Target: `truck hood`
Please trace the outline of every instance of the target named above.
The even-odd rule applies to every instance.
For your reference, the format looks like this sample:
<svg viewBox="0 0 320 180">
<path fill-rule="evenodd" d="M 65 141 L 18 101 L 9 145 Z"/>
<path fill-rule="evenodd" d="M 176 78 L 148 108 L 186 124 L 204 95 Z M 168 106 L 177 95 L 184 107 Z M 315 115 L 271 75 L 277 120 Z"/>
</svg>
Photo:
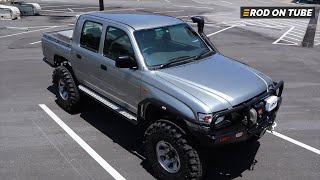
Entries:
<svg viewBox="0 0 320 180">
<path fill-rule="evenodd" d="M 211 102 L 219 99 L 223 103 L 228 102 L 232 107 L 250 99 L 267 90 L 272 81 L 270 78 L 258 71 L 248 66 L 217 53 L 217 54 L 203 60 L 157 71 L 156 74 L 165 80 L 189 93 L 213 109 L 217 102 Z"/>
</svg>

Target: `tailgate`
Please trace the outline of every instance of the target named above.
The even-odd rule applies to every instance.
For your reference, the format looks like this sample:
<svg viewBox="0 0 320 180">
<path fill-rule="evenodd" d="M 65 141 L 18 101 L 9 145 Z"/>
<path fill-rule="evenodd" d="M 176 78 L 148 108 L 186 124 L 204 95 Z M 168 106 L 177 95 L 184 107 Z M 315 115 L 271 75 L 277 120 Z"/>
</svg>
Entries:
<svg viewBox="0 0 320 180">
<path fill-rule="evenodd" d="M 73 30 L 65 30 L 63 31 L 58 31 L 46 33 L 43 33 L 42 41 L 42 45 L 43 53 L 46 62 L 53 66 L 55 66 L 54 60 L 55 56 L 59 56 L 69 60 L 69 55 L 71 48 Z"/>
</svg>

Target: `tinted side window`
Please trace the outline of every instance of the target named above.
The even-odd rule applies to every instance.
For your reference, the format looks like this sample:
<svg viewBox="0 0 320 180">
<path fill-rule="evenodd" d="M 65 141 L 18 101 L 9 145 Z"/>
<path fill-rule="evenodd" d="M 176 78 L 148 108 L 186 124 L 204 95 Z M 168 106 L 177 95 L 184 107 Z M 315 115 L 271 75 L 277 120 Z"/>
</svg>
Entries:
<svg viewBox="0 0 320 180">
<path fill-rule="evenodd" d="M 132 56 L 130 57 L 134 58 L 134 52 L 129 38 L 127 34 L 122 30 L 117 28 L 111 27 L 110 26 L 107 30 L 105 42 L 103 52 L 105 56 L 109 58 L 115 60 L 118 56 L 122 55 L 121 56 L 125 55 L 126 56 Z"/>
<path fill-rule="evenodd" d="M 102 31 L 103 27 L 101 24 L 93 22 L 88 21 L 86 22 L 85 22 L 81 33 L 80 44 L 80 46 L 84 48 L 92 51 L 97 52 L 99 51 L 99 47 Z"/>
</svg>

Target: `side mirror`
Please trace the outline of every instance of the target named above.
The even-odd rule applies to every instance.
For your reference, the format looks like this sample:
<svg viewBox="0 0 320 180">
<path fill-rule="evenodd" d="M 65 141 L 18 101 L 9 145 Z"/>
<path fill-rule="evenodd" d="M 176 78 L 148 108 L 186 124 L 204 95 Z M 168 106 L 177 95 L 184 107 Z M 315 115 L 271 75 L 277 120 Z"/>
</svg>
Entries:
<svg viewBox="0 0 320 180">
<path fill-rule="evenodd" d="M 132 57 L 128 56 L 118 56 L 120 57 L 116 58 L 115 62 L 115 66 L 118 68 L 128 68 L 133 69 L 137 68 L 137 65 L 135 61 Z"/>
<path fill-rule="evenodd" d="M 193 23 L 197 23 L 198 29 L 199 34 L 202 34 L 203 33 L 204 25 L 204 19 L 202 17 L 198 16 L 193 16 L 192 18 L 191 16 L 191 21 L 192 19 Z"/>
</svg>

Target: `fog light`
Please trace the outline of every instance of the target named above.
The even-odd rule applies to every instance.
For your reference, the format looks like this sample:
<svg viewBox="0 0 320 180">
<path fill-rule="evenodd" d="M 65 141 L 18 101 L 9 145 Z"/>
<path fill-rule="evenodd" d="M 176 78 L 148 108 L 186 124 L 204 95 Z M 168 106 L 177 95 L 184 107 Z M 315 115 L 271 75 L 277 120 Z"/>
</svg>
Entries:
<svg viewBox="0 0 320 180">
<path fill-rule="evenodd" d="M 256 110 L 252 108 L 252 110 L 251 108 L 249 113 L 250 115 L 250 120 L 252 124 L 252 125 L 257 123 L 257 121 L 258 115 Z"/>
</svg>

